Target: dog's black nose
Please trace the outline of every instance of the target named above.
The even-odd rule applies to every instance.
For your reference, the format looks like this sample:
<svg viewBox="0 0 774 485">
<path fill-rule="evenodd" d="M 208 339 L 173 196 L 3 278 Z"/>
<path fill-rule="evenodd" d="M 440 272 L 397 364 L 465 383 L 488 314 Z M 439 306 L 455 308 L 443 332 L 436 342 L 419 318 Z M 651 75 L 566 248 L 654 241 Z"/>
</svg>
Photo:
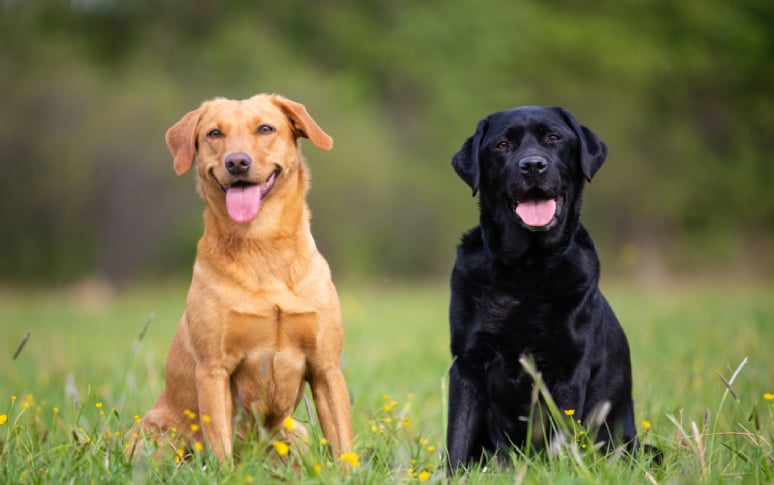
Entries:
<svg viewBox="0 0 774 485">
<path fill-rule="evenodd" d="M 248 154 L 241 152 L 235 152 L 226 156 L 225 163 L 226 168 L 231 175 L 240 175 L 246 173 L 250 168 L 252 162 L 250 157 Z"/>
<path fill-rule="evenodd" d="M 532 176 L 543 174 L 548 169 L 548 163 L 545 158 L 538 156 L 530 156 L 519 160 L 518 165 L 522 174 Z"/>
</svg>

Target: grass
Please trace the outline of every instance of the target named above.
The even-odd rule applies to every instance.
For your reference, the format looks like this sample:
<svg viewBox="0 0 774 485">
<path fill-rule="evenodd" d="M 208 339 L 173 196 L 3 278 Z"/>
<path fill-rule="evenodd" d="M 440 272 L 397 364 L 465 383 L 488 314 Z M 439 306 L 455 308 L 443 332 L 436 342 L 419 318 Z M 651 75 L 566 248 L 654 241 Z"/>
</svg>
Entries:
<svg viewBox="0 0 774 485">
<path fill-rule="evenodd" d="M 448 292 L 445 285 L 403 285 L 385 283 L 339 288 L 347 331 L 342 365 L 351 391 L 356 448 L 347 465 L 329 455 L 313 414 L 302 402 L 295 417 L 310 430 L 309 442 L 286 445 L 265 434 L 241 442 L 236 466 L 224 469 L 205 449 L 181 458 L 173 449 L 162 460 L 128 464 L 123 452 L 135 419 L 151 407 L 161 390 L 166 352 L 185 301 L 185 283 L 130 289 L 112 298 L 88 292 L 2 290 L 0 302 L 0 483 L 252 483 L 279 481 L 310 483 L 384 483 L 445 482 L 442 457 L 445 424 L 446 374 L 449 365 L 447 309 Z M 774 300 L 771 286 L 732 287 L 697 285 L 652 289 L 607 284 L 604 290 L 624 326 L 632 349 L 637 420 L 645 442 L 659 447 L 665 453 L 662 466 L 653 466 L 647 454 L 632 458 L 618 453 L 607 456 L 589 451 L 593 446 L 579 425 L 557 411 L 556 422 L 566 438 L 555 453 L 512 454 L 512 466 L 480 465 L 450 482 L 481 483 L 771 483 L 774 474 L 774 354 Z M 27 332 L 31 335 L 14 360 L 13 356 Z"/>
</svg>

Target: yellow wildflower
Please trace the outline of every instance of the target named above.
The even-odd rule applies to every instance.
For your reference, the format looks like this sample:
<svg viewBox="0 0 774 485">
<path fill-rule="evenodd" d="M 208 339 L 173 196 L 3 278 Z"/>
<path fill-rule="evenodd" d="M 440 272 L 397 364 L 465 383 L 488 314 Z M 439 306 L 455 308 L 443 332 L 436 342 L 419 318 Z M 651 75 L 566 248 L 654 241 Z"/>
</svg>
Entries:
<svg viewBox="0 0 774 485">
<path fill-rule="evenodd" d="M 96 406 L 97 409 L 101 409 L 103 406 L 104 405 L 100 402 L 97 402 L 95 406 Z"/>
<path fill-rule="evenodd" d="M 434 445 L 429 445 L 427 448 L 428 451 L 431 452 L 435 451 L 435 449 L 436 449 Z"/>
<path fill-rule="evenodd" d="M 408 476 L 409 478 L 413 478 L 415 476 L 415 472 L 413 468 L 409 468 L 407 471 Z"/>
<path fill-rule="evenodd" d="M 194 448 L 195 450 L 200 452 L 203 450 L 203 446 L 202 443 L 201 443 L 197 441 L 197 442 L 194 443 Z"/>
<path fill-rule="evenodd" d="M 245 478 L 245 482 L 248 483 L 253 483 L 254 480 L 252 476 L 251 475 L 247 475 Z"/>
<path fill-rule="evenodd" d="M 566 416 L 574 416 L 575 412 L 575 410 L 573 409 L 568 409 L 563 411 Z"/>
<path fill-rule="evenodd" d="M 409 428 L 411 423 L 410 424 L 410 420 L 408 418 L 404 418 L 403 422 L 403 426 L 406 428 Z"/>
<path fill-rule="evenodd" d="M 138 415 L 134 415 L 134 419 L 136 423 L 139 423 L 141 421 L 141 417 Z"/>
<path fill-rule="evenodd" d="M 319 464 L 315 463 L 312 468 L 315 473 L 320 473 L 322 469 L 322 466 Z"/>
<path fill-rule="evenodd" d="M 203 415 L 202 417 L 202 421 L 205 423 L 210 423 L 211 421 L 211 417 L 208 415 Z"/>
<path fill-rule="evenodd" d="M 769 401 L 774 400 L 774 393 L 764 393 L 763 396 L 764 400 L 765 400 Z"/>
<path fill-rule="evenodd" d="M 420 482 L 422 482 L 427 481 L 430 477 L 430 473 L 427 471 L 423 471 L 419 474 L 418 478 Z"/>
<path fill-rule="evenodd" d="M 407 397 L 407 400 L 412 400 L 414 398 L 414 394 L 412 393 L 408 393 L 406 397 Z"/>
<path fill-rule="evenodd" d="M 282 441 L 274 440 L 272 444 L 276 451 L 280 456 L 286 456 L 289 452 L 289 445 L 286 443 Z"/>
<path fill-rule="evenodd" d="M 190 430 L 193 432 L 197 432 L 199 430 L 199 426 L 195 423 L 190 425 Z"/>
<path fill-rule="evenodd" d="M 184 455 L 184 450 L 182 448 L 178 448 L 176 451 L 176 452 L 179 457 L 183 457 Z"/>
<path fill-rule="evenodd" d="M 358 453 L 354 452 L 349 452 L 341 455 L 340 458 L 343 461 L 349 463 L 352 467 L 356 468 L 360 465 Z"/>
<path fill-rule="evenodd" d="M 1 425 L 5 424 L 8 420 L 8 416 L 6 414 L 2 414 L 1 416 L 0 414 L 0 425 Z"/>
<path fill-rule="evenodd" d="M 320 439 L 320 443 L 323 447 L 324 446 L 328 445 L 329 442 L 328 441 L 326 438 L 322 438 Z"/>
<path fill-rule="evenodd" d="M 646 420 L 643 420 L 641 424 L 642 424 L 643 429 L 647 431 L 648 430 L 651 428 L 651 424 L 650 421 Z"/>
<path fill-rule="evenodd" d="M 295 428 L 295 422 L 292 417 L 288 416 L 283 421 L 283 425 L 285 429 L 289 431 L 293 431 Z"/>
<path fill-rule="evenodd" d="M 391 404 L 385 404 L 383 407 L 384 411 L 388 413 L 391 412 L 392 408 L 390 405 Z"/>
<path fill-rule="evenodd" d="M 56 406 L 54 406 L 52 410 L 54 414 L 58 414 L 59 412 L 59 408 Z"/>
</svg>

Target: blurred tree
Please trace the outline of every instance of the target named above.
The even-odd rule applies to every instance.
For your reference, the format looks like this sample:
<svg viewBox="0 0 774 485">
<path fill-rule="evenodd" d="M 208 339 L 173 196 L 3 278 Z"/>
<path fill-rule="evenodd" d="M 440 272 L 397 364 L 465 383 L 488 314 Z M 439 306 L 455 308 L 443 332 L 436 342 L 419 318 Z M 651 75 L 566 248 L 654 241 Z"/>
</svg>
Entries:
<svg viewBox="0 0 774 485">
<path fill-rule="evenodd" d="M 448 165 L 450 158 L 486 113 L 524 104 L 564 104 L 610 145 L 610 159 L 588 190 L 584 217 L 613 270 L 619 248 L 627 248 L 621 265 L 637 265 L 636 254 L 654 256 L 667 268 L 689 270 L 715 265 L 726 268 L 741 264 L 762 272 L 772 269 L 774 232 L 774 170 L 770 156 L 774 142 L 774 33 L 769 25 L 774 15 L 774 3 L 762 0 L 682 2 L 632 0 L 593 2 L 491 0 L 473 5 L 462 0 L 400 1 L 325 0 L 316 2 L 137 0 L 5 1 L 0 4 L 0 192 L 0 280 L 63 281 L 99 273 L 116 282 L 189 270 L 200 227 L 201 203 L 196 200 L 190 175 L 183 182 L 175 177 L 163 140 L 164 130 L 201 100 L 220 95 L 239 98 L 263 91 L 280 92 L 306 104 L 319 123 L 335 137 L 335 150 L 323 154 L 304 142 L 314 181 L 310 198 L 317 241 L 339 275 L 361 277 L 392 275 L 415 277 L 447 275 L 458 234 L 476 223 L 476 205 Z"/>
</svg>

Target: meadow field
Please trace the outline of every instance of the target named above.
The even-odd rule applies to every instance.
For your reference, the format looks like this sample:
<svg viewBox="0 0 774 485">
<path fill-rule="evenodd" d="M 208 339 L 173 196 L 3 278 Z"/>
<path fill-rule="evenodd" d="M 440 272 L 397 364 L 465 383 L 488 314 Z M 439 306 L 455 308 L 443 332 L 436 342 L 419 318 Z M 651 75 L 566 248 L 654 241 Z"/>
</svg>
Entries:
<svg viewBox="0 0 774 485">
<path fill-rule="evenodd" d="M 99 292 L 1 289 L 0 297 L 0 483 L 449 483 L 771 483 L 774 473 L 774 286 L 724 283 L 685 284 L 645 288 L 605 281 L 602 287 L 627 332 L 632 351 L 637 422 L 644 441 L 663 450 L 663 463 L 658 467 L 645 455 L 631 457 L 618 453 L 606 456 L 593 452 L 578 423 L 564 423 L 572 432 L 556 454 L 512 455 L 512 467 L 478 466 L 448 481 L 443 466 L 447 371 L 449 363 L 446 284 L 402 284 L 387 282 L 339 286 L 347 333 L 342 365 L 350 389 L 356 442 L 355 454 L 330 457 L 313 414 L 303 402 L 295 415 L 309 430 L 309 442 L 288 444 L 266 435 L 242 441 L 233 468 L 221 467 L 205 450 L 169 450 L 165 458 L 131 465 L 123 455 L 134 421 L 153 405 L 162 388 L 166 352 L 185 301 L 186 282 L 139 287 L 108 295 Z"/>
</svg>

